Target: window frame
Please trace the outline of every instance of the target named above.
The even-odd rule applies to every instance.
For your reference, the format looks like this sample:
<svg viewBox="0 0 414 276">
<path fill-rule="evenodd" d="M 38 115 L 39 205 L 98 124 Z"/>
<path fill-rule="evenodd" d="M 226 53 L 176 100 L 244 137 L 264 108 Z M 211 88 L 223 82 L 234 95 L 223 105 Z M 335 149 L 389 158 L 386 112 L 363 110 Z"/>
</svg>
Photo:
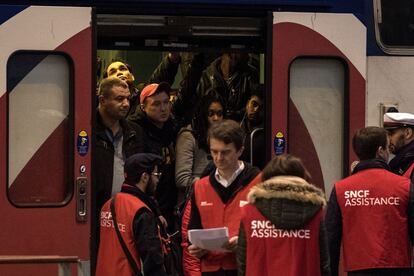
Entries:
<svg viewBox="0 0 414 276">
<path fill-rule="evenodd" d="M 69 204 L 74 196 L 74 183 L 75 179 L 74 164 L 74 158 L 75 151 L 74 147 L 75 143 L 74 139 L 75 131 L 75 113 L 74 102 L 75 93 L 74 89 L 75 85 L 74 80 L 74 72 L 75 68 L 74 63 L 70 55 L 62 51 L 48 50 L 16 50 L 8 57 L 6 65 L 6 136 L 6 163 L 5 184 L 7 199 L 14 207 L 21 208 L 38 208 L 63 207 Z M 65 185 L 65 195 L 62 201 L 58 202 L 41 202 L 19 203 L 14 201 L 10 194 L 9 183 L 10 155 L 10 143 L 9 139 L 10 123 L 10 85 L 8 77 L 10 73 L 10 63 L 13 57 L 20 54 L 29 54 L 43 56 L 45 58 L 51 55 L 63 57 L 66 62 L 68 73 L 68 123 L 67 131 L 68 133 L 67 152 L 69 157 L 66 163 L 67 167 L 66 166 L 67 177 L 62 186 Z"/>
</svg>

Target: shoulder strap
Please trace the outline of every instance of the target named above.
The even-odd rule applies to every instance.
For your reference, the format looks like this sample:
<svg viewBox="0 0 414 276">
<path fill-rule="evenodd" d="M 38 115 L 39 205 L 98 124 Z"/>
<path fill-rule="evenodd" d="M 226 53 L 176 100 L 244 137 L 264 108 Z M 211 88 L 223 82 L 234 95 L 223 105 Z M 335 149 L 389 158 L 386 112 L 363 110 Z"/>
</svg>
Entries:
<svg viewBox="0 0 414 276">
<path fill-rule="evenodd" d="M 142 274 L 131 254 L 126 245 L 119 231 L 119 230 L 116 218 L 115 205 L 115 197 L 117 196 L 114 196 L 111 201 L 110 206 L 113 221 L 115 230 L 120 243 L 123 250 L 128 260 L 128 261 L 131 266 L 135 276 L 142 276 Z"/>
</svg>

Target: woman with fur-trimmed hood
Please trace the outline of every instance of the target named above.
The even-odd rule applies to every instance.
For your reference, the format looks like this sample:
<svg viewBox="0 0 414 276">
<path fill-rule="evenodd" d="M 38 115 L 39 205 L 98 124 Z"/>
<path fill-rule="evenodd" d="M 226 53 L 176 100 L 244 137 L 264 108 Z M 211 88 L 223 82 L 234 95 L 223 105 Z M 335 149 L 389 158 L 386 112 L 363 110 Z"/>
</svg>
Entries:
<svg viewBox="0 0 414 276">
<path fill-rule="evenodd" d="M 239 234 L 237 256 L 239 276 L 253 276 L 257 275 L 266 276 L 303 276 L 330 275 L 328 247 L 325 228 L 323 220 L 323 208 L 326 204 L 324 191 L 309 183 L 310 175 L 304 167 L 300 159 L 291 155 L 286 154 L 277 157 L 270 162 L 263 171 L 262 178 L 263 182 L 252 188 L 248 195 L 248 204 L 242 208 L 242 217 Z"/>
</svg>

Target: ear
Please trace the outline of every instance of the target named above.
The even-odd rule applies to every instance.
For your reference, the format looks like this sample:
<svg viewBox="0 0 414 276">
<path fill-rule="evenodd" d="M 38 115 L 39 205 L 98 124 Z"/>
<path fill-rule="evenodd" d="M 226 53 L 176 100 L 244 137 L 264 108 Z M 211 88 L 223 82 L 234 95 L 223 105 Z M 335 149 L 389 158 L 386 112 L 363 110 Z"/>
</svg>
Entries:
<svg viewBox="0 0 414 276">
<path fill-rule="evenodd" d="M 145 106 L 142 102 L 140 105 L 141 110 L 144 112 L 145 112 Z"/>
<path fill-rule="evenodd" d="M 405 127 L 404 134 L 404 135 L 406 139 L 410 139 L 413 138 L 413 129 L 409 127 L 407 127 L 406 129 Z"/>
<path fill-rule="evenodd" d="M 242 146 L 238 152 L 237 155 L 238 153 L 238 158 L 241 156 L 244 150 L 244 146 Z"/>
<path fill-rule="evenodd" d="M 389 153 L 387 149 L 381 146 L 379 146 L 376 152 L 376 157 L 377 159 L 381 159 L 387 162 L 389 157 Z"/>
<path fill-rule="evenodd" d="M 103 104 L 105 101 L 105 97 L 103 95 L 99 95 L 98 98 L 99 104 Z"/>
<path fill-rule="evenodd" d="M 148 173 L 144 172 L 143 174 L 142 172 L 141 179 L 140 177 L 141 182 L 146 183 L 149 181 L 149 177 L 150 177 Z"/>
</svg>

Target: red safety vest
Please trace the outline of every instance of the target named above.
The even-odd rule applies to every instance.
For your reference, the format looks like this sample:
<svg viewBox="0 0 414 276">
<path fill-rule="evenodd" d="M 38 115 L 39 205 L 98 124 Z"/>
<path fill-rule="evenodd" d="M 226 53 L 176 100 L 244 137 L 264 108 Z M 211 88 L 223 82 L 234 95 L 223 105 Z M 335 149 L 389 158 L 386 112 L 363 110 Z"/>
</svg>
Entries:
<svg viewBox="0 0 414 276">
<path fill-rule="evenodd" d="M 407 178 L 396 175 L 384 169 L 366 169 L 336 183 L 335 187 L 337 199 L 342 215 L 342 235 L 345 271 L 350 271 L 379 268 L 389 268 L 410 267 L 410 260 L 411 256 L 407 218 L 407 208 L 409 196 L 410 182 Z"/>
<path fill-rule="evenodd" d="M 111 200 L 108 200 L 102 207 L 100 215 L 100 241 L 97 265 L 96 272 L 96 276 L 100 276 L 133 275 L 133 271 L 129 263 L 121 246 L 113 225 L 112 215 L 110 209 Z M 132 223 L 135 215 L 139 209 L 144 208 L 150 209 L 143 202 L 133 195 L 121 192 L 116 195 L 115 207 L 118 225 L 121 235 L 131 254 L 137 264 L 139 269 L 141 269 L 141 262 L 139 253 L 136 249 Z"/>
<path fill-rule="evenodd" d="M 198 181 L 194 187 L 195 198 L 195 202 L 199 211 L 200 216 L 203 229 L 228 226 L 229 233 L 229 237 L 237 236 L 239 229 L 241 217 L 241 207 L 247 203 L 247 195 L 251 187 L 257 184 L 261 181 L 261 175 L 259 174 L 247 185 L 237 192 L 237 194 L 225 204 L 222 201 L 218 194 L 216 193 L 209 180 L 209 176 L 203 178 Z M 225 270 L 236 270 L 237 268 L 236 258 L 234 253 L 225 253 L 213 252 L 208 254 L 201 259 L 201 272 L 213 272 L 218 270 L 221 268 Z"/>
<path fill-rule="evenodd" d="M 414 169 L 414 163 L 412 163 L 409 167 L 404 173 L 403 176 L 407 178 L 410 178 L 411 176 L 411 174 Z"/>
<path fill-rule="evenodd" d="M 320 256 L 319 241 L 320 225 L 323 214 L 322 209 L 312 218 L 310 222 L 299 229 L 288 230 L 278 229 L 264 216 L 262 215 L 254 205 L 249 204 L 242 208 L 242 220 L 246 238 L 246 276 L 253 276 L 257 275 L 266 276 L 309 276 L 320 275 Z"/>
</svg>

